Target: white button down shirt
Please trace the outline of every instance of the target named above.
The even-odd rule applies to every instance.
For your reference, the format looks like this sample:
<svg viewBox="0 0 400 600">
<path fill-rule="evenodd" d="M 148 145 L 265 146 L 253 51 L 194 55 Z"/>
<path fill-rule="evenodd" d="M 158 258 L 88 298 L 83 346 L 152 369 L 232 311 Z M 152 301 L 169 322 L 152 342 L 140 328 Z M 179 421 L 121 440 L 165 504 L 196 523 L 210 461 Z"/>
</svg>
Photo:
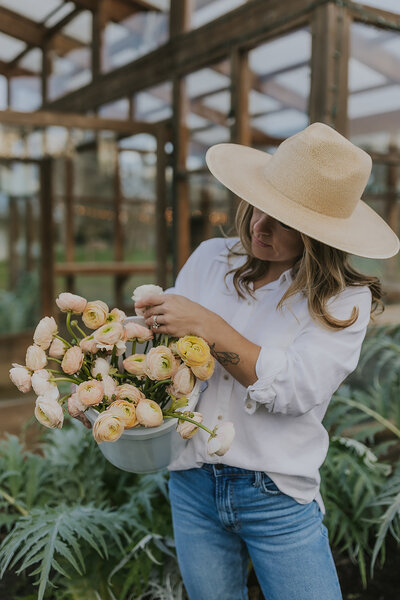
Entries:
<svg viewBox="0 0 400 600">
<path fill-rule="evenodd" d="M 282 492 L 291 496 L 300 503 L 307 503 L 315 499 L 325 511 L 319 491 L 319 468 L 325 459 L 329 442 L 327 432 L 321 423 L 332 395 L 349 373 L 356 368 L 370 316 L 371 304 L 371 292 L 367 286 L 350 286 L 328 302 L 328 311 L 338 319 L 348 319 L 354 305 L 359 306 L 359 316 L 354 324 L 342 330 L 327 329 L 310 317 L 305 296 L 299 293 L 289 299 L 282 310 L 276 310 L 276 306 L 292 281 L 291 269 L 284 272 L 279 278 L 255 290 L 255 301 L 248 295 L 245 300 L 239 298 L 233 284 L 233 274 L 228 275 L 224 285 L 224 276 L 227 271 L 244 263 L 246 257 L 233 257 L 228 261 L 227 245 L 232 246 L 239 238 L 213 238 L 204 242 L 195 250 L 179 273 L 175 285 L 165 292 L 180 294 L 216 313 L 243 336 L 262 348 L 256 363 L 257 380 L 246 389 L 217 362 L 213 376 L 209 379 L 195 409 L 204 415 L 203 423 L 211 429 L 222 421 L 233 421 L 236 433 L 232 446 L 223 457 L 207 455 L 208 434 L 201 429 L 188 441 L 181 455 L 168 466 L 171 471 L 199 467 L 204 463 L 223 463 L 228 465 L 267 473 Z"/>
</svg>

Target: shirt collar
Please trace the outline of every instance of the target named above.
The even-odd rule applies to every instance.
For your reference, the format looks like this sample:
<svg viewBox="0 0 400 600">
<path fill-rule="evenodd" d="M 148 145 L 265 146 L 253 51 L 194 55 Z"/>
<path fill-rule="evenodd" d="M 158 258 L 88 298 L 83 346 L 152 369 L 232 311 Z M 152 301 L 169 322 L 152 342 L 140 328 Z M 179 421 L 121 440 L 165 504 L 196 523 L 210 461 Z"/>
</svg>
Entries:
<svg viewBox="0 0 400 600">
<path fill-rule="evenodd" d="M 245 256 L 236 256 L 228 257 L 229 253 L 229 249 L 232 248 L 239 239 L 238 237 L 236 238 L 230 238 L 225 240 L 225 248 L 218 254 L 214 257 L 217 261 L 226 263 L 231 268 L 235 268 L 245 261 Z M 267 289 L 274 289 L 287 282 L 290 286 L 293 280 L 292 272 L 292 267 L 283 272 L 278 279 L 271 282 L 255 290 L 251 287 L 254 293 L 258 293 Z"/>
</svg>

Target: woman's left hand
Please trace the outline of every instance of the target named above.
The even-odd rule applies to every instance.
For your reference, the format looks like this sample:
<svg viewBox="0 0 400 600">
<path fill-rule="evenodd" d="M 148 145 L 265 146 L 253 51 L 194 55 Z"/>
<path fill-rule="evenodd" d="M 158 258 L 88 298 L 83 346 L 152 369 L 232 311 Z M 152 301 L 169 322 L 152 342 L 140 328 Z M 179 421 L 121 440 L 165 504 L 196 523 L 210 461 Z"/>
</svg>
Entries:
<svg viewBox="0 0 400 600">
<path fill-rule="evenodd" d="M 182 337 L 189 334 L 203 337 L 202 333 L 205 322 L 215 316 L 213 312 L 181 295 L 173 294 L 161 294 L 157 295 L 150 295 L 140 302 L 135 302 L 135 308 L 139 308 L 144 309 L 144 317 L 146 321 L 146 325 L 156 334 L 166 334 L 175 337 Z M 156 316 L 156 322 L 161 325 L 155 328 L 153 316 Z"/>
</svg>

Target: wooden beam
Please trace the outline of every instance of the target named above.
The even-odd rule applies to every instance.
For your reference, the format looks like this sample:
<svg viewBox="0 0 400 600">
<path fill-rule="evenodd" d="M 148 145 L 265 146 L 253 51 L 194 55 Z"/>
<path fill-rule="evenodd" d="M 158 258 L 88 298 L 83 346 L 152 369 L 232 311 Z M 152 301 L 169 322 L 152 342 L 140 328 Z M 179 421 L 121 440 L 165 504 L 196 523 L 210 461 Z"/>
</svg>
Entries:
<svg viewBox="0 0 400 600">
<path fill-rule="evenodd" d="M 39 127 L 58 126 L 69 128 L 115 131 L 132 135 L 140 133 L 147 133 L 155 135 L 157 130 L 157 125 L 152 123 L 135 121 L 112 119 L 86 115 L 69 113 L 62 113 L 47 111 L 37 111 L 31 113 L 7 110 L 5 111 L 0 111 L 0 123 L 4 123 L 25 126 L 35 126 Z"/>
<path fill-rule="evenodd" d="M 41 249 L 40 272 L 40 280 L 41 310 L 42 316 L 52 316 L 54 313 L 54 226 L 53 215 L 53 187 L 52 183 L 53 175 L 53 164 L 51 158 L 46 158 L 41 161 L 40 168 L 40 245 Z"/>
<path fill-rule="evenodd" d="M 69 157 L 66 157 L 64 162 L 65 168 L 65 259 L 67 262 L 71 262 L 75 260 L 75 248 L 74 225 L 74 168 L 73 159 Z M 74 294 L 75 286 L 75 278 L 73 273 L 66 276 L 66 290 Z"/>
<path fill-rule="evenodd" d="M 400 77 L 399 60 L 398 56 L 388 51 L 373 41 L 366 38 L 353 30 L 351 37 L 351 56 L 386 77 L 390 83 L 400 83 Z"/>
<path fill-rule="evenodd" d="M 122 195 L 121 182 L 119 163 L 119 157 L 116 153 L 114 167 L 114 208 L 113 212 L 114 216 L 114 258 L 115 262 L 123 262 L 124 256 L 124 233 L 125 233 L 122 221 L 122 203 L 123 199 Z M 114 281 L 114 297 L 116 306 L 123 306 L 123 287 L 126 280 L 126 275 L 116 274 Z"/>
<path fill-rule="evenodd" d="M 308 24 L 314 5 L 308 0 L 292 0 L 289 7 L 280 0 L 252 0 L 208 24 L 176 37 L 152 52 L 124 66 L 102 75 L 99 80 L 66 95 L 50 103 L 48 107 L 55 110 L 67 110 L 82 112 L 148 88 L 175 77 L 181 76 L 222 60 L 227 57 L 231 48 L 238 46 L 244 49 L 253 47 L 278 35 L 282 35 L 294 29 Z"/>
<path fill-rule="evenodd" d="M 313 13 L 312 30 L 313 38 L 311 68 L 311 84 L 309 110 L 310 122 L 321 121 L 331 126 L 347 137 L 348 62 L 349 52 L 350 18 L 345 7 L 329 3 L 317 7 Z"/>
<path fill-rule="evenodd" d="M 383 10 L 379 8 L 357 3 L 347 0 L 346 3 L 346 7 L 349 13 L 350 17 L 356 21 L 382 28 L 389 29 L 396 31 L 400 28 L 400 16 L 399 14 Z"/>
<path fill-rule="evenodd" d="M 107 23 L 106 19 L 105 10 L 106 5 L 105 0 L 98 0 L 96 9 L 93 13 L 92 24 L 92 34 L 91 59 L 92 81 L 96 80 L 104 70 L 104 66 L 103 62 L 104 58 L 104 31 Z"/>
<path fill-rule="evenodd" d="M 248 60 L 248 53 L 235 48 L 232 52 L 231 57 L 231 111 L 230 118 L 232 119 L 231 132 L 231 142 L 248 145 L 251 143 L 249 111 L 250 76 Z"/>
<path fill-rule="evenodd" d="M 167 204 L 166 200 L 167 196 L 166 173 L 167 160 L 165 146 L 167 139 L 166 125 L 160 125 L 157 137 L 157 154 L 156 191 L 156 261 L 157 265 L 156 276 L 156 284 L 160 286 L 164 289 L 168 286 L 167 277 L 167 259 L 168 255 L 167 232 L 166 212 Z"/>
<path fill-rule="evenodd" d="M 399 179 L 399 167 L 393 164 L 390 164 L 386 167 L 387 171 L 387 194 L 385 210 L 385 218 L 388 224 L 397 235 L 399 232 L 399 224 L 400 210 L 397 191 Z M 385 262 L 385 279 L 391 281 L 395 281 L 397 277 L 397 271 L 398 259 L 396 255 Z M 389 146 L 389 154 L 399 154 L 399 151 L 395 143 L 391 143 Z"/>
<path fill-rule="evenodd" d="M 400 121 L 400 110 L 390 111 L 390 112 L 357 117 L 349 120 L 349 130 L 350 136 L 353 136 L 365 134 L 370 134 L 382 132 L 393 132 L 394 128 L 397 128 L 397 125 Z"/>
<path fill-rule="evenodd" d="M 18 281 L 19 263 L 19 259 L 17 250 L 17 246 L 20 230 L 19 213 L 17 201 L 17 197 L 8 197 L 9 215 L 9 219 L 10 223 L 9 227 L 8 252 L 9 255 L 8 260 L 8 290 L 15 290 Z"/>
<path fill-rule="evenodd" d="M 157 266 L 155 262 L 137 263 L 120 263 L 113 261 L 106 262 L 72 262 L 58 263 L 55 267 L 55 274 L 61 276 L 65 276 L 69 274 L 75 274 L 76 276 L 87 275 L 103 275 L 114 276 L 118 274 L 128 276 L 136 274 L 155 274 Z"/>
</svg>

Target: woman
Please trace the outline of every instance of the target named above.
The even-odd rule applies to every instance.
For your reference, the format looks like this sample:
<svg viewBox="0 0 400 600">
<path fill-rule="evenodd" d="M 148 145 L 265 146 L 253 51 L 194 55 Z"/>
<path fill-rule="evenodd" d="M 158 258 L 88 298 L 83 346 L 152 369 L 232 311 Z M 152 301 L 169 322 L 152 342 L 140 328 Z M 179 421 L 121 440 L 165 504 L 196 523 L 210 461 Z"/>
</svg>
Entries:
<svg viewBox="0 0 400 600">
<path fill-rule="evenodd" d="M 358 273 L 348 262 L 347 253 L 383 259 L 398 253 L 399 241 L 391 228 L 360 199 L 371 172 L 371 157 L 328 126 L 317 122 L 283 142 L 273 156 L 244 146 L 229 144 L 216 145 L 207 152 L 207 163 L 212 173 L 242 199 L 236 215 L 237 238 L 210 239 L 202 243 L 190 257 L 168 294 L 146 298 L 145 322 L 157 332 L 179 337 L 189 333 L 203 337 L 209 343 L 217 366 L 197 407 L 208 423 L 233 421 L 236 433 L 231 447 L 223 457 L 207 455 L 206 436 L 201 430 L 190 440 L 179 458 L 171 464 L 169 488 L 178 561 L 190 600 L 230 600 L 247 598 L 246 578 L 249 555 L 266 600 L 339 600 L 341 593 L 323 520 L 324 507 L 319 491 L 319 470 L 328 449 L 328 436 L 321 423 L 332 394 L 349 373 L 356 368 L 370 315 L 382 302 L 379 279 Z"/>
</svg>

